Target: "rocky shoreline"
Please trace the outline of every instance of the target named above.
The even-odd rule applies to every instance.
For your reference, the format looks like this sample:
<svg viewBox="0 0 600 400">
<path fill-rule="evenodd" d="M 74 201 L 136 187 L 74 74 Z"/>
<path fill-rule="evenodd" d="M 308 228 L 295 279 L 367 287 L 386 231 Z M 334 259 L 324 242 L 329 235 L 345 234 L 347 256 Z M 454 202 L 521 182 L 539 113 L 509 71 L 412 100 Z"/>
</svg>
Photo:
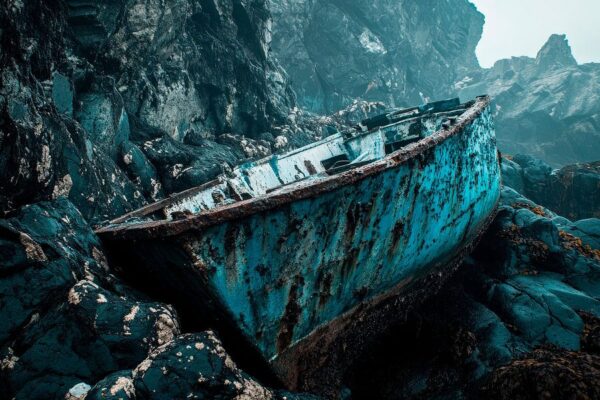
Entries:
<svg viewBox="0 0 600 400">
<path fill-rule="evenodd" d="M 211 179 L 238 162 L 297 147 L 348 127 L 387 108 L 415 103 L 430 98 L 487 91 L 495 95 L 500 149 L 514 155 L 503 158 L 504 189 L 499 213 L 477 247 L 441 291 L 384 334 L 344 376 L 337 397 L 350 399 L 543 398 L 552 392 L 563 398 L 600 396 L 600 177 L 597 159 L 600 106 L 596 92 L 598 65 L 576 65 L 564 37 L 552 37 L 536 59 L 506 59 L 487 71 L 479 68 L 474 52 L 484 18 L 466 0 L 449 0 L 430 17 L 429 1 L 412 5 L 384 0 L 372 2 L 231 0 L 111 0 L 98 4 L 81 0 L 60 0 L 55 2 L 7 0 L 0 9 L 0 252 L 0 399 L 162 399 L 185 398 L 246 399 L 318 399 L 317 395 L 287 393 L 257 364 L 227 343 L 227 334 L 187 317 L 185 312 L 157 299 L 152 289 L 133 285 L 114 270 L 93 228 L 103 221 Z M 516 153 L 531 153 L 545 161 Z"/>
</svg>

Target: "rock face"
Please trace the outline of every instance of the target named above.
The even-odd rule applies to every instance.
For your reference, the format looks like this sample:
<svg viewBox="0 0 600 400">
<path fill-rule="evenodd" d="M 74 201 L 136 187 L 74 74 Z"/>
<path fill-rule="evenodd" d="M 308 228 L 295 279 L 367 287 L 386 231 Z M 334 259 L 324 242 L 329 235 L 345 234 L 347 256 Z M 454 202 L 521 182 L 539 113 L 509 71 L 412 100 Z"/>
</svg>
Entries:
<svg viewBox="0 0 600 400">
<path fill-rule="evenodd" d="M 223 133 L 243 134 L 252 137 L 270 128 L 274 122 L 284 122 L 294 98 L 287 85 L 283 71 L 274 61 L 269 50 L 270 42 L 270 14 L 264 0 L 236 1 L 228 0 L 206 1 L 184 0 L 170 0 L 165 2 L 159 1 L 116 2 L 123 15 L 96 45 L 94 51 L 104 56 L 98 63 L 112 74 L 136 128 L 151 136 L 158 130 L 182 142 L 189 133 L 207 137 Z M 99 8 L 94 17 L 101 25 L 110 25 Z M 77 0 L 70 3 L 85 3 Z"/>
<path fill-rule="evenodd" d="M 348 383 L 354 398 L 431 398 L 530 398 L 528 394 L 542 394 L 560 386 L 565 394 L 582 393 L 594 398 L 599 386 L 590 380 L 598 377 L 598 357 L 592 355 L 597 344 L 597 318 L 600 314 L 600 244 L 594 236 L 587 235 L 575 236 L 577 225 L 524 198 L 512 189 L 505 188 L 499 214 L 477 248 L 448 286 L 414 315 L 411 323 L 393 329 L 380 345 L 370 353 L 349 378 Z M 557 348 L 531 353 L 536 347 L 543 345 Z M 600 229 L 600 219 L 589 219 L 588 224 Z"/>
<path fill-rule="evenodd" d="M 525 153 L 530 154 L 547 162 L 554 167 L 580 162 L 597 161 L 600 150 L 600 78 L 600 64 L 577 65 L 567 41 L 565 35 L 552 35 L 535 58 L 519 57 L 499 61 L 490 69 L 472 71 L 456 85 L 458 93 L 465 98 L 483 93 L 487 93 L 495 99 L 497 114 L 497 133 L 500 150 L 509 154 Z"/>
<path fill-rule="evenodd" d="M 548 208 L 560 215 L 575 220 L 600 217 L 600 211 L 598 207 L 600 203 L 600 162 L 584 163 L 566 166 L 558 170 L 553 170 L 547 163 L 526 155 L 516 155 L 512 157 L 504 157 L 502 163 L 503 180 L 505 184 L 513 188 L 535 202 Z"/>
<path fill-rule="evenodd" d="M 344 107 L 359 97 L 366 100 L 383 101 L 392 106 L 420 104 L 425 97 L 436 99 L 449 96 L 453 91 L 452 85 L 469 70 L 479 67 L 474 52 L 482 32 L 483 16 L 466 0 L 439 1 L 433 0 L 415 2 L 411 1 L 378 0 L 366 2 L 355 0 L 346 1 L 326 0 L 306 1 L 270 0 L 273 17 L 273 50 L 289 75 L 301 106 L 318 113 L 330 113 Z"/>
<path fill-rule="evenodd" d="M 285 74 L 270 53 L 270 13 L 264 0 L 240 1 L 226 0 L 110 1 L 97 5 L 78 0 L 70 0 L 44 4 L 40 2 L 14 2 L 0 10 L 2 45 L 0 88 L 0 167 L 7 172 L 0 179 L 0 211 L 4 212 L 32 202 L 68 196 L 88 220 L 96 222 L 116 216 L 172 191 L 203 183 L 221 171 L 220 164 L 231 164 L 240 159 L 270 154 L 276 137 L 260 135 L 276 124 L 287 125 L 289 111 L 294 105 L 294 95 L 288 86 Z"/>
<path fill-rule="evenodd" d="M 60 2 L 50 4 L 35 2 L 13 2 L 0 10 L 0 19 L 2 27 L 2 46 L 0 86 L 0 167 L 4 172 L 0 178 L 0 211 L 4 212 L 32 202 L 66 196 L 72 200 L 89 220 L 103 219 L 141 205 L 141 195 L 136 187 L 116 165 L 114 161 L 101 146 L 94 145 L 94 137 L 83 128 L 74 118 L 74 107 L 76 103 L 74 81 L 71 76 L 74 61 L 66 51 L 66 37 L 69 31 L 65 21 L 65 10 Z M 123 136 L 127 133 L 120 130 L 118 135 Z"/>
</svg>

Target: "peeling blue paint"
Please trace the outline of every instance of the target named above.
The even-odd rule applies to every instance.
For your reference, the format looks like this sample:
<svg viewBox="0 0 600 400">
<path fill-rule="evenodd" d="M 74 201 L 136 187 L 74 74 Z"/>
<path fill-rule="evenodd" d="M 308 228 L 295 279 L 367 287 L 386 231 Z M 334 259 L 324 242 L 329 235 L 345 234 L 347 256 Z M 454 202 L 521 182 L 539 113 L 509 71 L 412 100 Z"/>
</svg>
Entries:
<svg viewBox="0 0 600 400">
<path fill-rule="evenodd" d="M 453 137 L 434 149 L 426 160 L 416 160 L 362 181 L 358 185 L 345 187 L 318 197 L 295 202 L 272 213 L 257 214 L 240 221 L 232 221 L 209 229 L 201 235 L 190 237 L 199 258 L 214 273 L 210 277 L 211 291 L 218 295 L 246 335 L 254 341 L 267 358 L 273 358 L 282 350 L 278 340 L 284 315 L 295 277 L 300 276 L 303 281 L 297 301 L 300 312 L 288 345 L 303 338 L 320 325 L 325 324 L 371 296 L 383 293 L 402 280 L 417 276 L 435 264 L 449 260 L 458 250 L 463 242 L 476 234 L 481 222 L 492 212 L 498 198 L 500 187 L 498 164 L 490 114 L 487 110 L 464 134 Z M 324 275 L 331 275 L 330 288 L 322 294 Z"/>
</svg>

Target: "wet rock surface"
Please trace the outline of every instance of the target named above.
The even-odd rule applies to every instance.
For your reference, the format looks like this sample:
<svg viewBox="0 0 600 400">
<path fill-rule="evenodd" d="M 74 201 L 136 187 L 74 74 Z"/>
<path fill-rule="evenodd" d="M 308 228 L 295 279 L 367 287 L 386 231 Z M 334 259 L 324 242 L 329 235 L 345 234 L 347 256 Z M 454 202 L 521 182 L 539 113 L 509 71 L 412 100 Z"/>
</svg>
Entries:
<svg viewBox="0 0 600 400">
<path fill-rule="evenodd" d="M 32 202 L 68 196 L 89 220 L 102 220 L 143 204 L 140 193 L 137 188 L 116 165 L 107 150 L 116 150 L 94 144 L 93 132 L 86 132 L 84 128 L 74 117 L 74 106 L 78 104 L 73 76 L 80 63 L 67 51 L 68 29 L 65 19 L 65 11 L 61 2 L 49 4 L 40 2 L 13 2 L 0 10 L 0 19 L 2 27 L 2 46 L 0 88 L 0 120 L 2 140 L 0 155 L 0 167 L 4 172 L 0 178 L 0 211 L 4 212 Z M 104 122 L 109 123 L 115 109 L 106 110 Z"/>
<path fill-rule="evenodd" d="M 521 193 L 526 197 L 564 217 L 574 220 L 580 220 L 599 217 L 598 203 L 600 205 L 600 162 L 583 163 L 566 166 L 560 169 L 554 169 L 543 161 L 528 155 L 519 154 L 514 156 L 505 156 L 502 163 L 503 179 L 504 183 Z"/>
<path fill-rule="evenodd" d="M 592 399 L 600 397 L 600 356 L 596 354 L 579 353 L 551 348 L 537 349 L 525 358 L 513 362 L 507 366 L 500 368 L 494 372 L 484 392 L 489 399 L 519 399 L 570 398 L 587 398 Z"/>
<path fill-rule="evenodd" d="M 242 159 L 262 157 L 289 145 L 300 145 L 315 140 L 310 127 L 299 127 L 293 112 L 295 101 L 285 74 L 270 52 L 270 14 L 265 1 L 217 1 L 181 0 L 147 2 L 113 1 L 97 4 L 74 0 L 42 4 L 38 2 L 14 2 L 0 10 L 2 25 L 2 45 L 0 95 L 2 142 L 0 165 L 6 173 L 0 179 L 0 211 L 6 212 L 28 203 L 68 196 L 89 221 L 98 222 L 117 216 L 170 193 L 203 183 Z"/>
</svg>

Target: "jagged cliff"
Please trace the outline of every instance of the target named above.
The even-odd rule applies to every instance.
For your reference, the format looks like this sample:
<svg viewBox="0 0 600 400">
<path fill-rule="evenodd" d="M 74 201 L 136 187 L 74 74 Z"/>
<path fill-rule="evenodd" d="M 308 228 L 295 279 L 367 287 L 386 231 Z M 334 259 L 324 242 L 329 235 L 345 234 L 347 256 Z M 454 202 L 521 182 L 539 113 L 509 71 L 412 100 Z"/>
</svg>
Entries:
<svg viewBox="0 0 600 400">
<path fill-rule="evenodd" d="M 332 112 L 347 105 L 356 98 L 382 102 L 392 107 L 423 102 L 427 98 L 437 99 L 453 96 L 469 99 L 482 94 L 489 94 L 494 98 L 497 110 L 497 132 L 500 149 L 505 152 L 532 154 L 556 167 L 570 163 L 595 161 L 600 153 L 600 64 L 578 65 L 564 35 L 552 35 L 535 58 L 519 57 L 499 61 L 490 69 L 480 68 L 475 55 L 475 48 L 481 36 L 484 18 L 469 1 L 395 1 L 379 0 L 372 2 L 323 0 L 307 1 L 271 1 L 273 16 L 273 50 L 288 73 L 300 106 L 319 113 Z"/>
<path fill-rule="evenodd" d="M 596 161 L 600 154 L 600 64 L 588 64 L 578 65 L 571 52 L 565 35 L 553 35 L 539 52 L 536 58 L 520 57 L 498 61 L 492 68 L 472 71 L 456 85 L 458 93 L 464 98 L 481 93 L 487 93 L 494 98 L 497 110 L 496 121 L 498 141 L 501 150 L 510 154 L 522 153 L 529 154 L 542 159 L 555 167 L 576 162 Z"/>
<path fill-rule="evenodd" d="M 5 174 L 0 178 L 0 210 L 6 211 L 34 201 L 67 195 L 89 220 L 99 221 L 139 206 L 146 200 L 154 200 L 167 193 L 204 182 L 221 171 L 220 164 L 234 163 L 237 159 L 269 153 L 274 142 L 273 135 L 259 136 L 274 125 L 285 123 L 295 100 L 283 72 L 270 54 L 270 15 L 265 1 L 210 1 L 188 0 L 152 1 L 112 1 L 100 4 L 78 0 L 48 3 L 15 1 L 0 10 L 2 41 L 0 95 L 2 134 L 0 165 Z"/>
<path fill-rule="evenodd" d="M 441 1 L 437 0 L 415 1 L 380 0 L 366 2 L 362 1 L 316 0 L 299 1 L 285 0 L 270 0 L 273 17 L 273 50 L 288 73 L 300 105 L 318 113 L 329 113 L 345 106 L 353 99 L 359 97 L 368 100 L 384 101 L 390 106 L 420 104 L 425 97 L 435 99 L 449 96 L 453 91 L 452 85 L 468 71 L 478 67 L 475 48 L 481 36 L 484 18 L 468 0 Z"/>
</svg>

